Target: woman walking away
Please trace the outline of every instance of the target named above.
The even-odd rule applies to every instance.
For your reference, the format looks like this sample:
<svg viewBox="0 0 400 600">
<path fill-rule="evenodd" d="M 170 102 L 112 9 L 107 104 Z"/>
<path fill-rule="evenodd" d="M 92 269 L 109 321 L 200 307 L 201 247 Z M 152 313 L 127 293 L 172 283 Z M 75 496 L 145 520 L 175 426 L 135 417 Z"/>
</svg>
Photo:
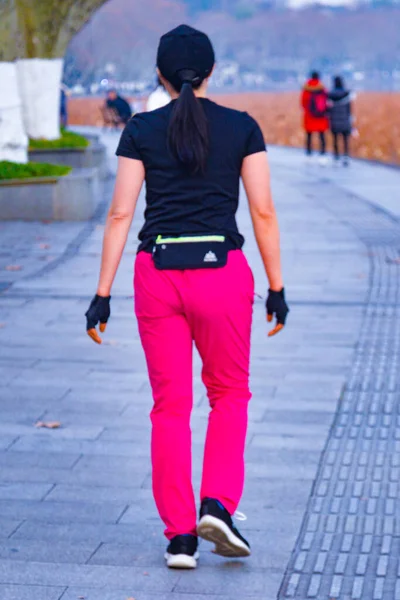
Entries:
<svg viewBox="0 0 400 600">
<path fill-rule="evenodd" d="M 142 183 L 146 180 L 147 206 L 135 266 L 134 285 L 135 309 L 154 399 L 151 447 L 154 497 L 169 543 L 165 557 L 169 568 L 195 568 L 198 556 L 198 537 L 214 542 L 216 554 L 229 557 L 250 556 L 250 547 L 231 520 L 241 498 L 244 482 L 244 453 L 249 399 L 249 359 L 254 285 L 252 273 L 241 250 L 244 240 L 237 227 L 235 216 L 238 206 L 240 176 L 246 189 L 256 238 L 269 282 L 267 309 L 268 322 L 277 316 L 277 323 L 269 335 L 277 334 L 284 326 L 287 314 L 281 270 L 278 225 L 270 190 L 270 176 L 263 137 L 258 125 L 248 114 L 221 107 L 206 98 L 207 84 L 215 63 L 213 48 L 207 35 L 182 24 L 161 38 L 157 61 L 160 79 L 172 98 L 172 103 L 154 111 L 135 115 L 126 126 L 117 149 L 119 164 L 114 195 L 106 224 L 100 277 L 97 292 L 86 314 L 88 335 L 101 344 L 96 325 L 103 331 L 110 314 L 110 292 L 125 244 Z M 192 348 L 194 341 L 203 362 L 202 375 L 211 407 L 204 456 L 200 516 L 197 522 L 191 470 Z"/>
<path fill-rule="evenodd" d="M 343 147 L 343 165 L 348 167 L 349 161 L 349 144 L 352 127 L 352 119 L 351 92 L 345 88 L 344 81 L 340 76 L 336 76 L 333 81 L 334 86 L 329 95 L 330 106 L 329 110 L 330 126 L 333 137 L 334 153 L 334 157 L 337 164 L 340 159 L 339 141 L 342 137 Z"/>
<path fill-rule="evenodd" d="M 304 84 L 301 100 L 304 113 L 304 127 L 306 134 L 306 154 L 310 160 L 313 152 L 313 138 L 315 133 L 319 136 L 320 150 L 320 162 L 321 166 L 326 166 L 327 162 L 326 155 L 326 132 L 329 127 L 328 114 L 327 93 L 325 88 L 320 79 L 320 74 L 315 71 L 311 73 L 311 78 Z"/>
</svg>

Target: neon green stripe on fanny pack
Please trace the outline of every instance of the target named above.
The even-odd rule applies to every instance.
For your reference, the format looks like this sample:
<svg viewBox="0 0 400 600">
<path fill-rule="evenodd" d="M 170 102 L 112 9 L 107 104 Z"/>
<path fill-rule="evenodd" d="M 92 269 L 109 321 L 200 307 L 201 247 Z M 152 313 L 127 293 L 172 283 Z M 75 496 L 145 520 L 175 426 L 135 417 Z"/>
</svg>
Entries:
<svg viewBox="0 0 400 600">
<path fill-rule="evenodd" d="M 206 242 L 224 242 L 226 237 L 217 235 L 201 236 L 190 236 L 174 238 L 163 238 L 160 234 L 156 240 L 156 244 L 175 243 L 183 243 Z"/>
</svg>

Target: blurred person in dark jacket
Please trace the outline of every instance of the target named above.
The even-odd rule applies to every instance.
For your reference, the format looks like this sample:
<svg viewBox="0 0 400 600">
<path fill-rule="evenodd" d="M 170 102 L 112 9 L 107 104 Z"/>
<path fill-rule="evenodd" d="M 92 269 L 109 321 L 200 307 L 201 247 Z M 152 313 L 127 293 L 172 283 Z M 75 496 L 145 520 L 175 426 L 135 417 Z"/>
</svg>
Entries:
<svg viewBox="0 0 400 600">
<path fill-rule="evenodd" d="M 68 124 L 68 99 L 70 95 L 70 91 L 66 85 L 62 83 L 60 87 L 60 124 L 62 128 L 66 128 Z"/>
<path fill-rule="evenodd" d="M 346 88 L 342 77 L 336 76 L 333 81 L 333 89 L 328 93 L 329 103 L 329 112 L 330 128 L 333 136 L 334 154 L 335 161 L 337 165 L 341 155 L 339 147 L 340 137 L 343 142 L 343 166 L 349 166 L 350 142 L 350 138 L 352 130 L 352 93 Z"/>
<path fill-rule="evenodd" d="M 107 92 L 106 107 L 114 111 L 122 123 L 126 124 L 132 116 L 132 110 L 130 104 L 125 99 L 118 95 L 116 89 L 112 89 Z"/>
</svg>

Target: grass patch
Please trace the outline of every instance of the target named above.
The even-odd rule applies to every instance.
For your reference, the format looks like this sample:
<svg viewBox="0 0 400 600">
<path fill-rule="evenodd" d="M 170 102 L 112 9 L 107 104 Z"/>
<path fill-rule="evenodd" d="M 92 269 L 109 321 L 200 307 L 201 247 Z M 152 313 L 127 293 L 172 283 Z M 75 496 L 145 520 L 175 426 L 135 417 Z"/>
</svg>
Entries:
<svg viewBox="0 0 400 600">
<path fill-rule="evenodd" d="M 53 165 L 45 163 L 35 163 L 31 162 L 26 164 L 15 163 L 7 161 L 0 161 L 0 180 L 19 179 L 23 179 L 39 177 L 49 177 L 53 176 L 55 177 L 67 175 L 73 168 L 66 166 Z"/>
<path fill-rule="evenodd" d="M 61 128 L 61 137 L 55 140 L 33 139 L 29 139 L 29 150 L 38 150 L 70 148 L 82 149 L 88 147 L 89 143 L 90 143 L 88 139 L 81 135 Z"/>
</svg>

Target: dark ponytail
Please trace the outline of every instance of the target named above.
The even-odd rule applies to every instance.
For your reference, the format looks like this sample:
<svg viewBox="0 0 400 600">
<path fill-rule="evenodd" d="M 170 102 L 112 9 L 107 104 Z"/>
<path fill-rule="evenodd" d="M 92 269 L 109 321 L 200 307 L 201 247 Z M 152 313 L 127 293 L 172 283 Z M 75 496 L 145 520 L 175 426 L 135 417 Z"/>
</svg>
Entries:
<svg viewBox="0 0 400 600">
<path fill-rule="evenodd" d="M 204 173 L 206 166 L 208 156 L 209 144 L 209 139 L 208 122 L 201 102 L 196 97 L 193 91 L 202 85 L 202 80 L 196 76 L 196 72 L 186 69 L 178 74 L 182 82 L 179 96 L 174 105 L 171 116 L 169 127 L 168 136 L 169 148 L 174 157 L 186 167 L 188 171 L 194 174 L 199 173 Z"/>
</svg>

